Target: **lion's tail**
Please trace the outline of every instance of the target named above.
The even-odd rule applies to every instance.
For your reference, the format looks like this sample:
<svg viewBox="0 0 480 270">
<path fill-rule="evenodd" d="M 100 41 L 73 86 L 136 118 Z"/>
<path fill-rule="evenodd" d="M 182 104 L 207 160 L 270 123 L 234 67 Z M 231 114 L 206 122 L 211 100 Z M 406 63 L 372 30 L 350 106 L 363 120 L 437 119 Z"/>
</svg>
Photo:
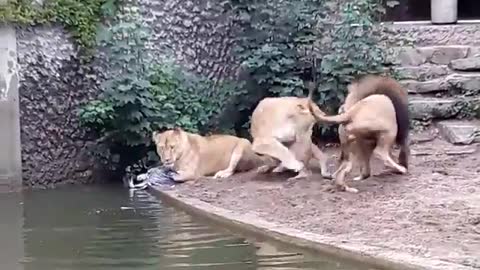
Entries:
<svg viewBox="0 0 480 270">
<path fill-rule="evenodd" d="M 315 74 L 316 66 L 316 62 L 314 58 L 314 60 L 312 72 L 313 82 L 309 83 L 308 88 L 308 108 L 314 117 L 318 122 L 333 123 L 340 123 L 338 124 L 346 123 L 350 121 L 350 114 L 345 113 L 333 116 L 328 116 L 317 106 L 313 100 L 313 93 L 317 86 L 316 79 L 316 72 Z"/>
<path fill-rule="evenodd" d="M 408 99 L 406 90 L 395 80 L 391 78 L 382 76 L 377 76 L 369 75 L 371 76 L 366 76 L 359 81 L 355 90 L 355 95 L 358 101 L 371 95 L 380 94 L 387 96 L 391 101 L 394 107 L 395 111 L 397 126 L 397 130 L 396 142 L 400 147 L 399 163 L 404 167 L 408 167 L 408 156 L 410 155 L 409 144 L 409 133 L 410 119 L 408 107 Z"/>
<path fill-rule="evenodd" d="M 351 121 L 351 116 L 355 114 L 359 107 L 354 105 L 351 109 L 346 112 L 341 113 L 337 115 L 329 116 L 319 109 L 318 107 L 312 100 L 308 100 L 308 107 L 310 111 L 314 117 L 316 121 L 326 123 L 328 123 L 345 124 Z"/>
</svg>

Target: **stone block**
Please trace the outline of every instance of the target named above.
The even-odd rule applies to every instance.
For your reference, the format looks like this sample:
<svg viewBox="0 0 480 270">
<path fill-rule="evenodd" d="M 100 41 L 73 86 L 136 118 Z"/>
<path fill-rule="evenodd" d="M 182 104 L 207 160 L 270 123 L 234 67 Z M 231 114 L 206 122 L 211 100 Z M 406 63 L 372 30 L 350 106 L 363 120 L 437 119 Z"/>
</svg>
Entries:
<svg viewBox="0 0 480 270">
<path fill-rule="evenodd" d="M 459 103 L 459 100 L 452 98 L 445 98 L 423 97 L 409 97 L 409 106 L 410 114 L 412 119 L 421 120 L 427 120 L 439 118 L 440 119 L 446 119 L 451 118 L 458 114 L 461 109 L 459 106 L 455 106 Z"/>
<path fill-rule="evenodd" d="M 429 61 L 434 53 L 436 49 L 435 47 L 428 46 L 426 47 L 417 47 L 417 51 L 427 60 L 425 61 Z"/>
<path fill-rule="evenodd" d="M 429 93 L 445 91 L 449 89 L 449 85 L 445 79 L 443 78 L 440 78 L 436 79 L 425 81 L 408 80 L 400 81 L 401 84 L 407 89 L 409 93 L 417 93 L 415 94 Z"/>
<path fill-rule="evenodd" d="M 479 57 L 480 55 L 480 46 L 472 46 L 471 48 L 470 46 L 469 52 L 467 56 L 468 57 Z"/>
<path fill-rule="evenodd" d="M 480 121 L 451 120 L 446 120 L 438 122 L 437 126 L 441 135 L 449 142 L 453 144 L 470 144 L 480 142 L 480 133 L 479 135 L 480 127 Z"/>
<path fill-rule="evenodd" d="M 395 67 L 395 70 L 398 74 L 401 79 L 418 80 L 422 81 L 434 79 L 443 76 L 448 75 L 450 71 L 446 65 L 430 65 L 426 65 L 416 66 L 405 66 Z"/>
<path fill-rule="evenodd" d="M 450 63 L 450 67 L 455 70 L 465 71 L 480 70 L 480 56 L 475 56 L 477 57 L 472 57 L 461 59 L 452 60 Z"/>
<path fill-rule="evenodd" d="M 413 24 L 408 23 L 404 24 L 386 24 L 387 31 L 385 31 L 386 38 L 390 44 L 405 44 L 405 40 L 411 41 L 418 46 L 433 46 L 453 44 L 459 45 L 480 46 L 480 27 L 475 23 L 468 23 L 441 25 L 432 25 L 431 23 L 419 24 Z"/>
<path fill-rule="evenodd" d="M 416 48 L 410 47 L 404 47 L 406 48 L 401 48 L 399 52 L 398 53 L 398 60 L 401 65 L 406 66 L 418 66 L 425 63 L 427 60 L 426 56 L 418 51 Z"/>
<path fill-rule="evenodd" d="M 463 90 L 463 91 L 476 92 L 480 91 L 480 73 L 473 73 L 469 74 L 452 74 L 448 76 L 446 80 L 447 80 L 450 87 L 451 88 Z"/>
<path fill-rule="evenodd" d="M 469 46 L 452 46 L 446 45 L 448 46 L 441 46 L 425 47 L 417 49 L 424 54 L 425 54 L 429 62 L 436 64 L 445 64 L 443 65 L 449 64 L 452 60 L 459 59 L 467 57 L 469 50 Z"/>
</svg>

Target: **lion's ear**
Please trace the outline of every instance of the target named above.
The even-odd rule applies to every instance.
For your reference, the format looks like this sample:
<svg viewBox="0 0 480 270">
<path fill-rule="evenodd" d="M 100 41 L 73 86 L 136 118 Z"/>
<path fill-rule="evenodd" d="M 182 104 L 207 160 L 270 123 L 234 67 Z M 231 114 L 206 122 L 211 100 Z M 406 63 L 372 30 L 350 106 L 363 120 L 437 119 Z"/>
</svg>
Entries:
<svg viewBox="0 0 480 270">
<path fill-rule="evenodd" d="M 355 91 L 357 87 L 357 83 L 352 83 L 347 86 L 347 90 L 349 93 Z"/>
<path fill-rule="evenodd" d="M 157 141 L 157 137 L 159 134 L 159 132 L 157 131 L 153 131 L 152 133 L 152 137 L 151 137 L 153 142 L 156 144 L 158 143 Z"/>
<path fill-rule="evenodd" d="M 184 130 L 180 127 L 176 127 L 172 130 L 176 133 L 179 133 L 183 131 Z"/>
</svg>

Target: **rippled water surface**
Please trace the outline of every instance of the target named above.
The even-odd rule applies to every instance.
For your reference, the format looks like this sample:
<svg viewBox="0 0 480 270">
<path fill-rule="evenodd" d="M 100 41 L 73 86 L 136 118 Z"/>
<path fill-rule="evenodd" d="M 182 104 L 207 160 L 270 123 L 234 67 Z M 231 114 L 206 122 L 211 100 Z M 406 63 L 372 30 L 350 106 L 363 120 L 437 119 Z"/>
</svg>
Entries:
<svg viewBox="0 0 480 270">
<path fill-rule="evenodd" d="M 22 269 L 31 270 L 109 270 L 134 269 L 138 270 L 155 269 L 201 270 L 212 269 L 230 270 L 261 269 L 266 270 L 323 269 L 367 270 L 368 268 L 302 253 L 291 249 L 280 248 L 268 242 L 255 242 L 227 231 L 196 220 L 190 216 L 163 203 L 146 191 L 138 191 L 133 194 L 121 187 L 108 186 L 71 187 L 45 191 L 31 191 L 20 194 L 0 194 L 0 211 L 2 215 L 0 222 L 0 257 L 1 269 L 10 270 Z"/>
</svg>

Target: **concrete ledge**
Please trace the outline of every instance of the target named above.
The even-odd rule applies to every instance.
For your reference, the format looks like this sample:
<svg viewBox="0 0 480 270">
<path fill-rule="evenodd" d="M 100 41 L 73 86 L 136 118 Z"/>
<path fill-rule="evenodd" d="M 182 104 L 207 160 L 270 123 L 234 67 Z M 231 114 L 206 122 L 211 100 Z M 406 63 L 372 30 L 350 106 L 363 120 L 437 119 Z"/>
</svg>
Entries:
<svg viewBox="0 0 480 270">
<path fill-rule="evenodd" d="M 289 228 L 275 223 L 269 222 L 258 216 L 246 213 L 240 214 L 234 212 L 196 199 L 187 197 L 175 191 L 169 191 L 154 189 L 160 198 L 174 205 L 191 214 L 207 218 L 211 220 L 238 231 L 260 235 L 279 241 L 316 252 L 346 260 L 355 261 L 381 269 L 400 270 L 421 269 L 444 270 L 473 270 L 474 268 L 439 260 L 420 257 L 372 246 L 349 243 L 341 239 L 311 233 Z"/>
</svg>

